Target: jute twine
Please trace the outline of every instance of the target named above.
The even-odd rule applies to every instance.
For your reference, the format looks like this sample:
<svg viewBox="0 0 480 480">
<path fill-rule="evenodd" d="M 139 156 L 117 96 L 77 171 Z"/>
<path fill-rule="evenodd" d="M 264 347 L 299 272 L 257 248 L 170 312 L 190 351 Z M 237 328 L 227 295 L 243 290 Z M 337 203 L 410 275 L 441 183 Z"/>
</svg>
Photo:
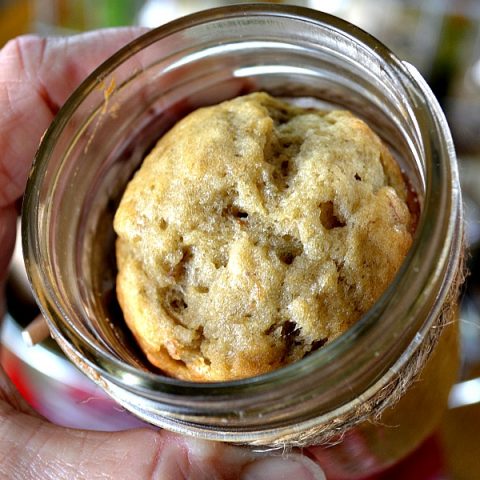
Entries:
<svg viewBox="0 0 480 480">
<path fill-rule="evenodd" d="M 271 442 L 269 446 L 274 450 L 279 448 L 285 451 L 295 448 L 317 445 L 334 445 L 340 443 L 347 432 L 363 422 L 379 423 L 383 412 L 387 409 L 394 407 L 410 387 L 417 381 L 424 367 L 435 348 L 446 326 L 457 321 L 459 294 L 466 275 L 465 260 L 465 248 L 462 248 L 456 270 L 453 275 L 453 280 L 448 290 L 438 315 L 434 320 L 424 339 L 411 357 L 392 378 L 389 382 L 370 396 L 365 398 L 359 398 L 354 407 L 348 408 L 331 420 L 304 429 L 300 429 L 290 432 Z"/>
</svg>

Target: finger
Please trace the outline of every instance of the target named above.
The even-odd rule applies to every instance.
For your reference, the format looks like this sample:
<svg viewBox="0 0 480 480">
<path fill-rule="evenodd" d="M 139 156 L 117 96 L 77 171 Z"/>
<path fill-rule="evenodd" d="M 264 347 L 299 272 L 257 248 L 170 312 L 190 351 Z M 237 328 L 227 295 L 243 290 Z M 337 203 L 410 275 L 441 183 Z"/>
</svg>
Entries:
<svg viewBox="0 0 480 480">
<path fill-rule="evenodd" d="M 297 480 L 301 479 L 318 480 L 327 480 L 321 468 L 308 458 L 299 454 L 293 454 L 280 459 L 277 457 L 267 457 L 253 462 L 245 467 L 242 474 L 242 480 L 265 480 L 269 479 L 282 480 Z"/>
<path fill-rule="evenodd" d="M 198 480 L 217 480 L 244 479 L 249 480 L 272 479 L 321 479 L 318 468 L 309 460 L 298 455 L 267 458 L 255 456 L 249 449 L 192 439 L 163 431 L 147 429 L 134 430 L 118 433 L 91 432 L 63 429 L 43 422 L 39 419 L 18 413 L 4 412 L 6 418 L 0 426 L 0 477 L 30 479 L 48 478 L 63 479 L 112 479 L 121 478 L 179 480 L 185 479 Z M 3 409 L 0 403 L 0 416 Z"/>
<path fill-rule="evenodd" d="M 138 28 L 124 28 L 97 31 L 71 37 L 51 38 L 42 38 L 31 35 L 19 37 L 7 43 L 0 52 L 0 207 L 10 204 L 20 197 L 24 189 L 28 171 L 42 135 L 58 110 L 72 92 L 91 71 L 123 45 L 132 40 L 145 30 Z"/>
</svg>

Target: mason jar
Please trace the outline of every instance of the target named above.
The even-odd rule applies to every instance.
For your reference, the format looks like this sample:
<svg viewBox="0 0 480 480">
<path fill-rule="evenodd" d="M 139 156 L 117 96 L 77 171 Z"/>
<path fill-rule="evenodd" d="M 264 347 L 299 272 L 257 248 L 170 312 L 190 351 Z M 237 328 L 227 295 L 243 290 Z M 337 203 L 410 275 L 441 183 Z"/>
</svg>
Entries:
<svg viewBox="0 0 480 480">
<path fill-rule="evenodd" d="M 456 292 L 462 277 L 462 206 L 455 155 L 447 123 L 432 93 L 418 72 L 365 32 L 337 18 L 308 9 L 265 4 L 236 6 L 204 11 L 149 31 L 117 52 L 86 79 L 64 105 L 41 142 L 27 186 L 23 211 L 24 256 L 31 284 L 51 332 L 68 357 L 122 406 L 153 425 L 204 439 L 240 444 L 259 449 L 310 447 L 304 451 L 319 462 L 329 478 L 359 478 L 386 468 L 408 454 L 432 432 L 446 407 L 449 389 L 456 378 L 458 363 Z M 411 208 L 419 211 L 413 244 L 394 280 L 372 309 L 342 336 L 298 362 L 260 376 L 234 381 L 198 383 L 169 378 L 148 364 L 129 333 L 116 300 L 113 215 L 128 180 L 160 136 L 181 117 L 199 107 L 258 90 L 296 102 L 350 110 L 369 124 L 391 149 L 412 189 Z"/>
</svg>

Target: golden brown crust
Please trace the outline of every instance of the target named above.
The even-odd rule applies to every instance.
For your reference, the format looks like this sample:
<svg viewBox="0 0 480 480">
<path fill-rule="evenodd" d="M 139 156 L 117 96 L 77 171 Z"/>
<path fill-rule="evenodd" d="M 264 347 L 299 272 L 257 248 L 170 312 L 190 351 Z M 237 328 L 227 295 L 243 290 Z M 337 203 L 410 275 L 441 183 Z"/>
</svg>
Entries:
<svg viewBox="0 0 480 480">
<path fill-rule="evenodd" d="M 411 216 L 406 204 L 407 190 L 398 166 L 385 146 L 363 121 L 344 111 L 326 112 L 292 106 L 260 92 L 198 110 L 182 120 L 159 141 L 127 188 L 115 218 L 118 267 L 117 292 L 127 323 L 151 362 L 170 375 L 187 380 L 206 381 L 235 379 L 261 374 L 299 359 L 340 335 L 371 307 L 393 278 L 411 243 Z"/>
</svg>

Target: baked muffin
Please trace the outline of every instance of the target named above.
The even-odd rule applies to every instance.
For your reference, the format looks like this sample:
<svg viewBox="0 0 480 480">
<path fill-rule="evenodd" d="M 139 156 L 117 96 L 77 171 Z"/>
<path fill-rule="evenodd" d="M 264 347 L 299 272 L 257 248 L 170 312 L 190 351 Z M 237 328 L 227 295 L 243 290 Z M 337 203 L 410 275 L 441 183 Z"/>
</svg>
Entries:
<svg viewBox="0 0 480 480">
<path fill-rule="evenodd" d="M 117 295 L 127 323 L 150 361 L 171 377 L 195 381 L 216 381 L 237 379 L 264 373 L 300 359 L 341 335 L 371 307 L 392 280 L 412 242 L 412 216 L 407 205 L 407 187 L 398 166 L 384 144 L 365 123 L 346 111 L 321 111 L 294 106 L 262 93 L 255 93 L 195 111 L 175 125 L 156 145 L 127 187 L 115 216 L 114 227 L 118 235 L 116 250 L 118 266 Z"/>
</svg>

